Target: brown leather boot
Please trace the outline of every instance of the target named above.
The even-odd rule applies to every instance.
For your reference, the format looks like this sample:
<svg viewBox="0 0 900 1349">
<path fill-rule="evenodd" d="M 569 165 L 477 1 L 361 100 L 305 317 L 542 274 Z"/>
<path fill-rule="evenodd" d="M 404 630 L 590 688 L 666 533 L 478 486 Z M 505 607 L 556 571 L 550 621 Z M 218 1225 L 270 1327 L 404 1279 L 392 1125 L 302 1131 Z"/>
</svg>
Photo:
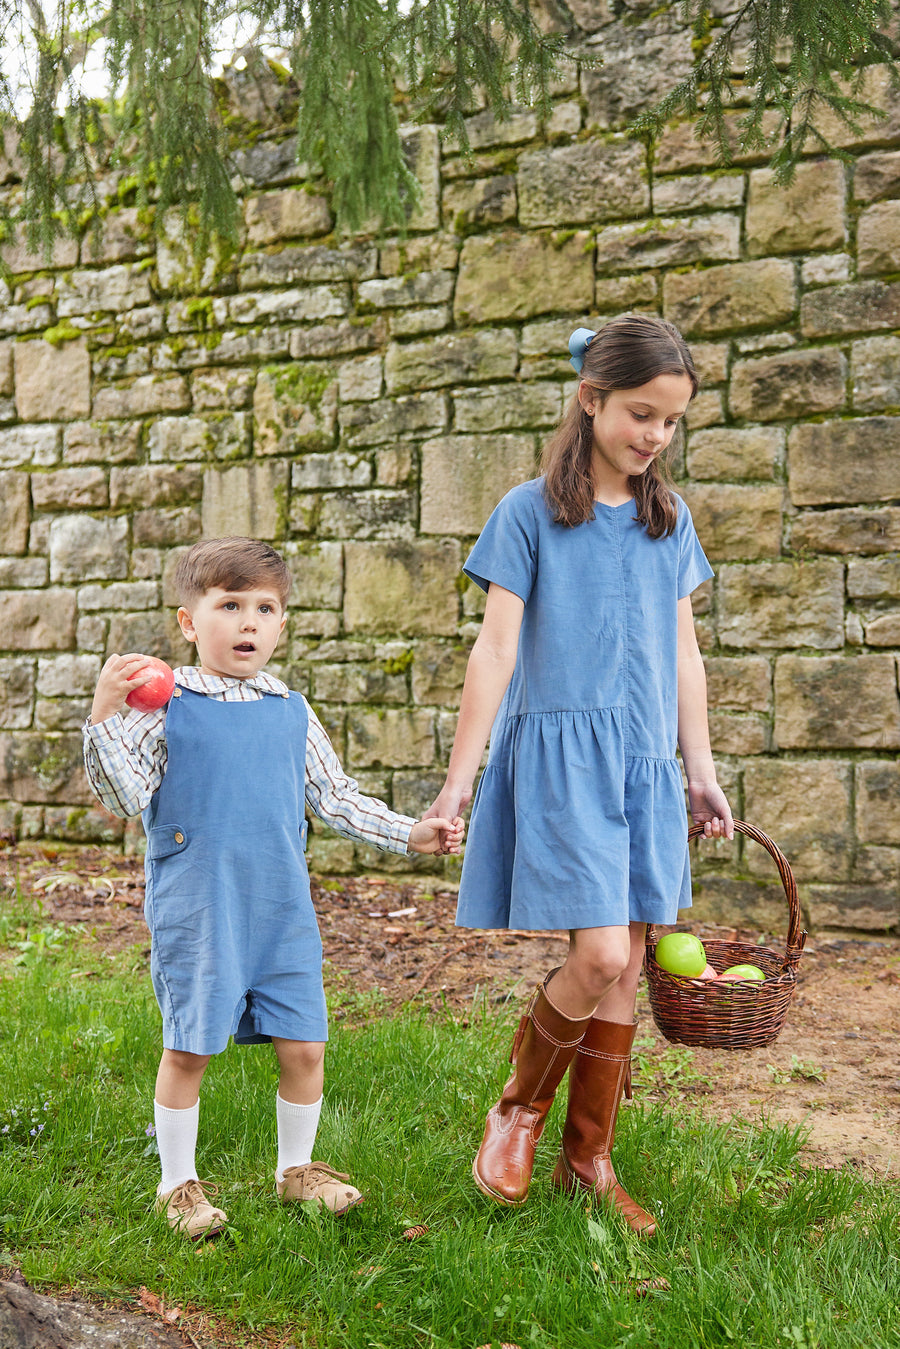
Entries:
<svg viewBox="0 0 900 1349">
<path fill-rule="evenodd" d="M 535 1150 L 557 1088 L 591 1019 L 572 1020 L 562 1014 L 548 997 L 547 987 L 554 969 L 536 989 L 516 1034 L 510 1056 L 514 1071 L 499 1100 L 488 1113 L 483 1141 L 472 1167 L 475 1183 L 483 1193 L 503 1204 L 513 1206 L 525 1203 L 532 1174 Z"/>
<path fill-rule="evenodd" d="M 652 1237 L 656 1230 L 655 1220 L 634 1201 L 619 1184 L 611 1160 L 618 1108 L 624 1091 L 630 1096 L 630 1056 L 636 1027 L 593 1019 L 583 1038 L 570 1071 L 568 1111 L 563 1131 L 561 1151 L 552 1178 L 554 1186 L 571 1193 L 591 1189 L 598 1197 L 605 1197 L 623 1217 L 630 1228 L 642 1237 Z"/>
</svg>

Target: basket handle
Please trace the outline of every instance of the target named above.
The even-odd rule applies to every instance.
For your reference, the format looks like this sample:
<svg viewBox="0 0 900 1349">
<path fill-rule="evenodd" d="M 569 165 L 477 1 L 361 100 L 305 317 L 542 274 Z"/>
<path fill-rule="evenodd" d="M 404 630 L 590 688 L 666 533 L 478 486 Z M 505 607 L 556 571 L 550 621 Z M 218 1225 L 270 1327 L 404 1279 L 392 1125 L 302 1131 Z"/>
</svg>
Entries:
<svg viewBox="0 0 900 1349">
<path fill-rule="evenodd" d="M 752 839 L 766 849 L 772 857 L 778 870 L 788 907 L 788 927 L 785 956 L 783 966 L 784 970 L 796 968 L 808 934 L 801 930 L 801 916 L 796 881 L 787 859 L 771 838 L 758 828 L 741 820 L 734 819 L 734 830 Z M 695 823 L 688 830 L 688 843 L 704 835 L 704 825 Z M 651 942 L 652 927 L 647 927 L 647 945 Z"/>
</svg>

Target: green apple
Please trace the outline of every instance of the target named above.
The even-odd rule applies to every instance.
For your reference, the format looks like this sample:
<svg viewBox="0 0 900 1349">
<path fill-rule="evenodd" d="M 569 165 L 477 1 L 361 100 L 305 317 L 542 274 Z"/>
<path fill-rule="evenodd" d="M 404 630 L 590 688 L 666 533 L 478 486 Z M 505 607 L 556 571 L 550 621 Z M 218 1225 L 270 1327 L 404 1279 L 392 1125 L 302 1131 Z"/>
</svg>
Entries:
<svg viewBox="0 0 900 1349">
<path fill-rule="evenodd" d="M 706 968 L 707 962 L 705 950 L 701 941 L 691 933 L 668 933 L 660 938 L 655 949 L 655 957 L 658 965 L 667 972 L 683 977 L 699 977 Z"/>
<path fill-rule="evenodd" d="M 719 975 L 720 980 L 740 981 L 745 980 L 757 982 L 765 981 L 765 973 L 758 967 L 751 964 L 741 964 L 729 968 Z"/>
</svg>

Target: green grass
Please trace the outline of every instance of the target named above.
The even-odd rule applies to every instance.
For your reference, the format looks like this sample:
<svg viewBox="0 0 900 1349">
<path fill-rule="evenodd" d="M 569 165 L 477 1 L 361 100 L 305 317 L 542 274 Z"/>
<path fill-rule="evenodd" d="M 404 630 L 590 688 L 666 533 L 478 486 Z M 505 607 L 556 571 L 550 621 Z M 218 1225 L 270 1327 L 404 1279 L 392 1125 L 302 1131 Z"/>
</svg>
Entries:
<svg viewBox="0 0 900 1349">
<path fill-rule="evenodd" d="M 602 1349 L 606 1346 L 787 1346 L 796 1349 L 887 1349 L 895 1344 L 900 1267 L 900 1200 L 894 1186 L 865 1184 L 854 1171 L 809 1171 L 797 1161 L 802 1138 L 785 1129 L 707 1124 L 677 1100 L 677 1055 L 664 1071 L 675 1098 L 669 1105 L 623 1109 L 615 1155 L 620 1176 L 636 1198 L 660 1217 L 661 1236 L 641 1244 L 604 1211 L 554 1196 L 548 1185 L 561 1123 L 557 1105 L 548 1124 L 532 1194 L 521 1211 L 492 1206 L 475 1192 L 469 1171 L 485 1112 L 502 1083 L 512 1023 L 473 1009 L 465 1026 L 419 1013 L 378 1017 L 360 1028 L 336 1024 L 327 1059 L 326 1102 L 316 1155 L 347 1171 L 366 1189 L 366 1204 L 342 1220 L 273 1202 L 275 1058 L 267 1048 L 231 1049 L 210 1065 L 201 1103 L 200 1174 L 222 1185 L 219 1200 L 230 1215 L 229 1233 L 216 1242 L 193 1246 L 167 1231 L 149 1211 L 158 1171 L 148 1127 L 159 1044 L 158 1016 L 143 965 L 132 955 L 109 959 L 87 938 L 39 937 L 41 922 L 13 917 L 0 926 L 0 1129 L 0 1224 L 0 1264 L 19 1264 L 29 1282 L 128 1300 L 144 1285 L 161 1298 L 220 1319 L 236 1342 L 273 1334 L 297 1346 L 463 1349 L 508 1340 L 527 1349 Z M 639 1300 L 633 1282 L 645 1278 L 667 1279 L 670 1290 Z M 400 1232 L 414 1222 L 428 1225 L 428 1235 L 409 1243 Z"/>
</svg>

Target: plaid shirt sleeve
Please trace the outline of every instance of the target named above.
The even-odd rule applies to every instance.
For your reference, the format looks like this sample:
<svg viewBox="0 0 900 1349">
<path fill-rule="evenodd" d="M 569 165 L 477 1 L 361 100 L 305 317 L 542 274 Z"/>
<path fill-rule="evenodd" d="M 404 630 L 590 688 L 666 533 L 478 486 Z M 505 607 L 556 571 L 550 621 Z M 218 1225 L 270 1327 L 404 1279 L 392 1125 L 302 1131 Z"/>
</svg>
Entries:
<svg viewBox="0 0 900 1349">
<path fill-rule="evenodd" d="M 321 723 L 307 702 L 309 721 L 306 760 L 306 800 L 312 811 L 341 835 L 362 839 L 384 851 L 407 853 L 409 835 L 415 819 L 392 812 L 384 802 L 359 794 L 357 782 L 346 774 Z"/>
<path fill-rule="evenodd" d="M 156 712 L 145 714 L 130 712 L 124 719 L 118 714 L 95 726 L 88 719 L 83 728 L 84 761 L 90 787 L 103 806 L 119 817 L 129 818 L 140 814 L 162 782 L 166 767 L 165 712 L 164 708 Z"/>
</svg>

